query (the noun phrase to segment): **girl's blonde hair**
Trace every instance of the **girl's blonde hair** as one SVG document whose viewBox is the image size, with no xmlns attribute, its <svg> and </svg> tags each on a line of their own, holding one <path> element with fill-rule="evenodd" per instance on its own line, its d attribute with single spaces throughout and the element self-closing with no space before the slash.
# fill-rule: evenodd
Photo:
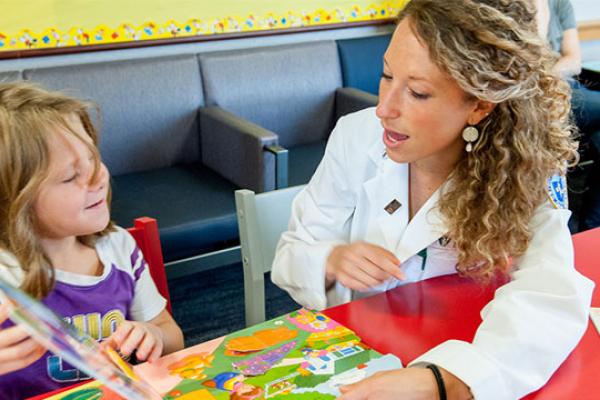
<svg viewBox="0 0 600 400">
<path fill-rule="evenodd" d="M 88 146 L 93 155 L 95 167 L 91 180 L 95 180 L 100 166 L 100 156 L 97 148 L 98 135 L 92 123 L 88 110 L 93 106 L 89 103 L 70 97 L 58 92 L 51 92 L 29 83 L 0 83 L 0 249 L 13 255 L 25 273 L 21 288 L 34 297 L 43 298 L 51 291 L 54 285 L 54 268 L 42 249 L 38 238 L 34 205 L 41 185 L 48 176 L 49 164 L 49 140 L 54 131 L 62 128 L 77 137 Z M 92 145 L 70 127 L 67 118 L 72 115 L 78 116 L 85 130 L 92 140 Z M 84 244 L 92 245 L 98 237 L 112 230 L 112 222 L 104 230 L 96 234 L 77 238 Z"/>
<path fill-rule="evenodd" d="M 511 257 L 522 256 L 531 241 L 532 233 L 529 225 L 535 210 L 547 200 L 546 180 L 554 174 L 566 172 L 567 166 L 577 160 L 577 145 L 573 139 L 576 130 L 570 120 L 570 86 L 551 71 L 557 59 L 537 34 L 534 3 L 520 0 L 412 0 L 399 15 L 400 20 L 406 19 L 421 42 L 427 45 L 431 58 L 441 70 L 450 75 L 466 93 L 468 98 L 496 103 L 495 109 L 476 126 L 481 135 L 472 152 L 461 159 L 450 176 L 451 183 L 442 194 L 438 205 L 459 255 L 457 268 L 460 273 L 488 281 L 499 272 L 508 272 Z"/>
</svg>

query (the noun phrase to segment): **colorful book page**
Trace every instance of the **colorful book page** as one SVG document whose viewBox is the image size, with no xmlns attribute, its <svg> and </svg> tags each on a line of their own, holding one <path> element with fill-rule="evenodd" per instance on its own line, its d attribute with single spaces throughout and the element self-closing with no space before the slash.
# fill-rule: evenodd
<svg viewBox="0 0 600 400">
<path fill-rule="evenodd" d="M 171 389 L 180 384 L 185 378 L 173 371 L 174 366 L 176 367 L 178 363 L 200 355 L 212 355 L 218 347 L 220 347 L 225 339 L 225 337 L 221 337 L 182 350 L 163 357 L 152 363 L 145 363 L 135 366 L 134 370 L 138 376 L 142 377 L 146 381 L 151 383 L 154 389 L 160 393 L 166 393 Z M 198 362 L 195 364 L 191 364 L 190 368 L 196 368 L 202 363 Z"/>
<path fill-rule="evenodd" d="M 132 368 L 136 375 L 152 385 L 153 389 L 161 394 L 164 400 L 286 399 L 290 400 L 305 399 L 335 399 L 339 394 L 339 386 L 357 382 L 379 371 L 402 368 L 400 360 L 391 354 L 383 356 L 369 347 L 352 331 L 321 313 L 302 309 L 260 324 L 161 358 L 155 362 L 138 365 Z M 54 400 L 113 400 L 119 398 L 103 390 L 103 386 L 95 381 L 50 398 Z"/>
<path fill-rule="evenodd" d="M 335 399 L 339 394 L 339 386 L 356 382 L 378 371 L 401 368 L 401 361 L 393 355 L 383 356 L 370 348 L 352 331 L 321 313 L 303 309 L 225 336 L 209 355 L 205 353 L 202 360 L 198 359 L 199 365 L 190 365 L 190 370 L 185 377 L 186 369 L 177 369 L 180 381 L 166 391 L 162 391 L 167 385 L 161 384 L 160 377 L 164 373 L 165 363 L 161 366 L 162 372 L 152 371 L 153 366 L 146 364 L 135 368 L 139 376 L 160 386 L 165 400 L 219 399 Z M 193 347 L 185 351 L 186 355 L 198 354 L 200 350 Z M 153 378 L 149 379 L 147 373 L 153 373 Z M 200 365 L 202 371 L 193 370 Z"/>
<path fill-rule="evenodd" d="M 80 332 L 73 326 L 65 322 L 57 315 L 40 302 L 0 279 L 0 301 L 8 306 L 9 317 L 12 321 L 21 325 L 31 336 L 35 340 L 74 367 L 99 380 L 111 390 L 129 399 L 160 399 L 160 395 L 141 380 L 135 379 L 129 370 L 125 371 L 120 368 L 120 364 L 116 364 L 111 361 L 114 357 L 106 347 L 99 344 L 92 338 Z"/>
</svg>

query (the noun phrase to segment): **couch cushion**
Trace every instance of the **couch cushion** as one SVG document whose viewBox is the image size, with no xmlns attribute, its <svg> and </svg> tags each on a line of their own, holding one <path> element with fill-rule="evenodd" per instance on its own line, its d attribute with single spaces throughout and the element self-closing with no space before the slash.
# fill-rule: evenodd
<svg viewBox="0 0 600 400">
<path fill-rule="evenodd" d="M 0 82 L 10 82 L 20 80 L 22 79 L 21 73 L 17 71 L 3 71 L 5 72 L 0 72 Z"/>
<path fill-rule="evenodd" d="M 111 173 L 120 174 L 169 166 L 179 163 L 198 161 L 200 156 L 197 116 L 197 110 L 203 103 L 202 89 L 197 59 L 194 55 L 186 56 L 108 62 L 37 69 L 24 71 L 25 78 L 42 83 L 46 87 L 65 91 L 79 97 L 92 100 L 99 105 L 102 117 L 101 126 L 101 154 Z"/>
<path fill-rule="evenodd" d="M 383 56 L 390 42 L 391 35 L 382 35 L 351 39 L 339 40 L 337 41 L 342 71 L 344 87 L 352 87 L 366 91 L 373 94 L 378 95 L 380 78 L 383 71 Z"/>
<path fill-rule="evenodd" d="M 295 147 L 288 149 L 288 166 L 289 170 L 288 175 L 288 186 L 294 186 L 304 184 L 308 182 L 314 173 L 324 154 L 327 141 L 326 140 L 322 140 L 309 144 Z"/>
<path fill-rule="evenodd" d="M 200 54 L 200 61 L 205 92 L 206 104 L 217 105 L 248 120 L 274 132 L 279 135 L 279 144 L 285 147 L 292 147 L 316 141 L 327 137 L 332 127 L 334 111 L 334 93 L 336 88 L 341 86 L 341 74 L 336 46 L 334 41 L 319 42 L 250 49 L 227 52 Z"/>
<path fill-rule="evenodd" d="M 129 226 L 135 217 L 146 216 L 157 218 L 165 261 L 182 258 L 218 248 L 225 241 L 237 239 L 238 233 L 234 196 L 235 186 L 200 164 L 186 164 L 143 172 L 114 176 L 112 180 L 113 195 L 112 216 L 116 223 L 123 226 Z"/>
</svg>

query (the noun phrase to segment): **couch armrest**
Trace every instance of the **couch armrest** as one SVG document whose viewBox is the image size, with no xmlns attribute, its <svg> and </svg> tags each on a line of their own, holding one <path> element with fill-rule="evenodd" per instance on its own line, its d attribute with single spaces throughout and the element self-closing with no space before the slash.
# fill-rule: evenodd
<svg viewBox="0 0 600 400">
<path fill-rule="evenodd" d="M 370 93 L 357 89 L 349 87 L 336 89 L 336 120 L 345 115 L 354 112 L 377 105 L 378 97 Z"/>
<path fill-rule="evenodd" d="M 288 150 L 278 145 L 265 145 L 265 150 L 271 153 L 275 156 L 275 189 L 280 189 L 288 187 Z"/>
<path fill-rule="evenodd" d="M 247 188 L 257 192 L 269 191 L 275 188 L 276 180 L 276 157 L 274 153 L 266 150 L 266 146 L 277 146 L 278 138 L 276 134 L 217 106 L 210 106 L 199 109 L 202 160 L 203 164 L 212 169 L 241 188 Z"/>
</svg>

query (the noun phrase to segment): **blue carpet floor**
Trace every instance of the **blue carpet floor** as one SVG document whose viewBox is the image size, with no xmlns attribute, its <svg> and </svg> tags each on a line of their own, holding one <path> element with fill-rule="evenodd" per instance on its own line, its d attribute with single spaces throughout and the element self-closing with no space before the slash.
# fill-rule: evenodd
<svg viewBox="0 0 600 400">
<path fill-rule="evenodd" d="M 170 280 L 169 285 L 174 317 L 184 332 L 186 347 L 239 330 L 245 327 L 244 304 L 243 271 L 240 263 L 180 278 Z M 265 276 L 266 318 L 270 319 L 292 311 L 300 307 L 283 291 L 271 283 L 269 273 Z"/>
</svg>

